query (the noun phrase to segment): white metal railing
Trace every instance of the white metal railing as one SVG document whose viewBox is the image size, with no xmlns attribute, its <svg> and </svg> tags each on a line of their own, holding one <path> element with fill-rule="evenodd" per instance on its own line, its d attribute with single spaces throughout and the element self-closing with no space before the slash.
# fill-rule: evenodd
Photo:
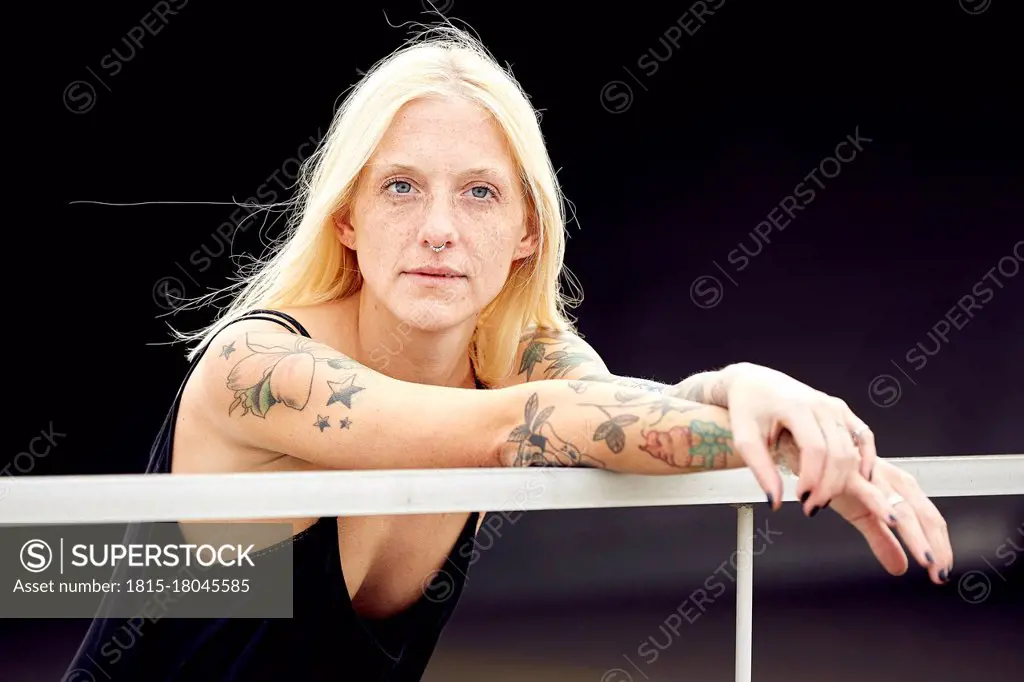
<svg viewBox="0 0 1024 682">
<path fill-rule="evenodd" d="M 0 525 L 85 524 L 377 515 L 726 504 L 737 506 L 737 554 L 750 559 L 737 562 L 736 682 L 751 681 L 754 503 L 765 503 L 764 494 L 746 469 L 670 476 L 649 476 L 618 474 L 595 470 L 546 468 L 514 469 L 510 468 L 213 474 L 174 474 L 20 477 L 0 479 Z M 1024 495 L 1024 455 L 980 455 L 920 458 L 886 459 L 913 475 L 929 498 Z M 786 475 L 784 501 L 794 501 L 795 478 Z"/>
</svg>

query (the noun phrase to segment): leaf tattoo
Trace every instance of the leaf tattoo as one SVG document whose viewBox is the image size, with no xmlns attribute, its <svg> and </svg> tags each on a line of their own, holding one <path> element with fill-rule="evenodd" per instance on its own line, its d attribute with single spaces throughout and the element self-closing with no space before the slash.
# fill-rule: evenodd
<svg viewBox="0 0 1024 682">
<path fill-rule="evenodd" d="M 519 370 L 519 374 L 526 373 L 528 381 L 532 378 L 532 372 L 535 366 L 544 359 L 545 349 L 545 344 L 533 340 L 524 351 Z"/>
<path fill-rule="evenodd" d="M 552 362 L 548 367 L 546 374 L 548 379 L 560 379 L 573 370 L 581 364 L 593 360 L 592 356 L 588 353 L 564 351 L 556 351 L 547 355 L 544 359 Z"/>
<path fill-rule="evenodd" d="M 519 374 L 526 374 L 527 381 L 532 380 L 532 374 L 538 364 L 546 361 L 550 363 L 544 370 L 544 378 L 549 379 L 561 379 L 584 363 L 600 361 L 591 350 L 581 346 L 574 335 L 541 328 L 523 336 L 521 341 L 530 340 L 523 352 L 519 368 Z M 547 351 L 551 346 L 560 346 L 559 350 Z"/>
<path fill-rule="evenodd" d="M 625 415 L 619 415 L 601 423 L 594 432 L 593 439 L 596 442 L 604 441 L 608 447 L 612 452 L 617 454 L 621 452 L 625 446 L 626 438 L 624 427 L 635 423 L 640 419 L 634 415 L 627 414 Z"/>
</svg>

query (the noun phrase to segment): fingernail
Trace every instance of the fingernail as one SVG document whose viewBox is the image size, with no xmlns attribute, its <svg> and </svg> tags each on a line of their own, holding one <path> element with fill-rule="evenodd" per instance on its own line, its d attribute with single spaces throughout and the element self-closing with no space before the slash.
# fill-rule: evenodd
<svg viewBox="0 0 1024 682">
<path fill-rule="evenodd" d="M 801 503 L 805 503 L 809 497 L 810 495 L 810 491 L 806 491 L 801 495 L 800 500 Z"/>
<path fill-rule="evenodd" d="M 927 562 L 930 564 L 934 563 L 934 558 L 931 552 L 925 552 L 925 557 Z"/>
<path fill-rule="evenodd" d="M 941 569 L 938 575 L 939 579 L 943 582 L 947 582 L 948 580 L 948 571 L 945 569 Z"/>
<path fill-rule="evenodd" d="M 869 472 L 869 474 L 867 478 L 868 481 L 871 482 L 873 478 L 873 466 L 872 468 Z"/>
<path fill-rule="evenodd" d="M 823 508 L 827 508 L 830 506 L 831 502 L 831 500 L 827 500 L 822 507 Z"/>
<path fill-rule="evenodd" d="M 890 514 L 888 518 L 889 522 L 894 525 L 898 524 L 898 520 L 896 516 L 894 514 Z"/>
<path fill-rule="evenodd" d="M 812 518 L 820 511 L 820 507 L 816 506 L 814 506 L 809 513 L 809 517 Z"/>
<path fill-rule="evenodd" d="M 770 493 L 766 493 L 767 500 L 768 504 L 772 507 L 774 507 L 774 499 L 772 494 Z"/>
</svg>

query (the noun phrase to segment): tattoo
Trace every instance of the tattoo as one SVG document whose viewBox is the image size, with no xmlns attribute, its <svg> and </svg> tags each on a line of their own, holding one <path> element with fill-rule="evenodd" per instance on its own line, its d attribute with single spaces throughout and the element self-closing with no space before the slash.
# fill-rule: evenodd
<svg viewBox="0 0 1024 682">
<path fill-rule="evenodd" d="M 539 394 L 533 393 L 527 402 L 524 411 L 524 422 L 515 428 L 508 436 L 507 442 L 518 444 L 511 467 L 581 466 L 604 468 L 603 462 L 587 454 L 570 441 L 560 437 L 548 421 L 556 408 L 552 405 L 539 411 Z"/>
<path fill-rule="evenodd" d="M 219 356 L 229 360 L 231 353 L 235 352 L 235 343 L 233 340 L 231 343 L 223 346 L 221 352 Z"/>
<path fill-rule="evenodd" d="M 527 381 L 532 380 L 534 371 L 543 366 L 543 379 L 559 379 L 564 378 L 588 362 L 603 368 L 602 360 L 587 346 L 579 341 L 578 337 L 573 334 L 544 328 L 536 328 L 520 337 L 520 343 L 526 343 L 519 369 L 519 374 L 526 374 Z M 671 386 L 644 379 L 621 377 L 605 372 L 599 373 L 592 373 L 570 383 L 570 387 L 579 395 L 587 391 L 587 382 L 612 383 L 623 387 L 664 394 Z"/>
<path fill-rule="evenodd" d="M 704 382 L 700 381 L 695 383 L 692 387 L 688 389 L 682 397 L 684 399 L 696 402 L 705 403 L 705 389 Z"/>
<path fill-rule="evenodd" d="M 594 432 L 592 438 L 596 442 L 604 441 L 608 448 L 614 453 L 618 454 L 624 449 L 626 441 L 624 427 L 631 425 L 640 420 L 638 416 L 630 414 L 612 416 L 606 411 L 602 410 L 608 419 L 600 424 Z"/>
<path fill-rule="evenodd" d="M 683 413 L 704 407 L 700 404 L 680 405 L 678 400 L 665 396 L 650 398 L 648 393 L 634 394 L 619 391 L 613 396 L 619 405 L 609 405 L 585 404 L 600 409 L 607 414 L 606 408 L 621 408 L 625 407 L 636 408 L 647 408 L 649 416 L 658 415 L 657 419 L 649 425 L 653 427 L 659 423 L 669 414 L 673 412 Z"/>
<path fill-rule="evenodd" d="M 342 381 L 335 382 L 327 380 L 327 383 L 332 392 L 327 402 L 327 407 L 339 401 L 351 410 L 352 407 L 352 396 L 366 389 L 355 384 L 356 376 L 354 373 L 345 377 Z"/>
<path fill-rule="evenodd" d="M 639 421 L 640 417 L 634 414 L 620 414 L 614 415 L 608 410 L 646 408 L 649 416 L 658 415 L 656 420 L 648 426 L 656 426 L 671 412 L 683 413 L 702 407 L 698 405 L 679 406 L 677 401 L 667 397 L 649 398 L 649 393 L 634 394 L 618 391 L 613 395 L 618 404 L 614 405 L 603 405 L 592 403 L 586 403 L 582 405 L 596 408 L 602 412 L 606 419 L 596 429 L 591 440 L 595 442 L 604 441 L 611 451 L 617 454 L 624 449 L 626 441 L 624 428 Z"/>
<path fill-rule="evenodd" d="M 649 430 L 641 433 L 645 441 L 640 449 L 676 468 L 701 467 L 705 469 L 718 469 L 725 468 L 727 464 L 727 456 L 732 453 L 732 434 L 730 430 L 723 428 L 712 422 L 693 421 L 689 427 L 677 426 L 665 431 Z"/>
<path fill-rule="evenodd" d="M 226 385 L 234 392 L 234 400 L 227 411 L 230 416 L 240 407 L 242 416 L 251 414 L 264 419 L 270 409 L 279 403 L 299 411 L 305 409 L 311 395 L 317 365 L 325 365 L 332 370 L 346 372 L 325 381 L 331 391 L 326 407 L 339 403 L 352 410 L 352 397 L 366 389 L 357 384 L 359 364 L 312 340 L 284 333 L 248 332 L 245 337 L 247 348 L 253 353 L 238 361 L 228 374 Z M 313 426 L 322 432 L 330 427 L 329 416 L 318 415 Z M 347 429 L 352 425 L 347 418 L 338 423 L 340 428 Z M 232 342 L 221 354 L 226 357 L 235 350 Z"/>
<path fill-rule="evenodd" d="M 579 347 L 575 336 L 548 329 L 537 329 L 522 336 L 519 342 L 528 344 L 523 353 L 519 369 L 519 374 L 525 373 L 528 381 L 532 379 L 532 374 L 538 364 L 545 361 L 551 363 L 544 369 L 544 379 L 560 379 L 586 362 L 596 362 L 600 360 L 588 349 Z"/>
<path fill-rule="evenodd" d="M 601 412 L 603 419 L 592 431 L 589 421 L 585 429 L 589 440 L 579 445 L 559 436 L 549 421 L 555 411 L 554 405 L 540 409 L 538 393 L 531 394 L 524 410 L 524 421 L 509 434 L 507 442 L 515 444 L 516 450 L 511 466 L 519 467 L 550 466 L 558 467 L 577 466 L 605 467 L 604 463 L 586 452 L 588 442 L 602 443 L 614 454 L 620 454 L 627 446 L 627 427 L 640 423 L 643 411 L 650 417 L 656 417 L 654 422 L 641 426 L 639 434 L 642 440 L 638 449 L 676 469 L 722 469 L 728 467 L 728 456 L 733 453 L 733 437 L 731 431 L 710 421 L 693 420 L 687 426 L 677 425 L 666 430 L 653 428 L 672 412 L 683 413 L 702 408 L 701 404 L 680 405 L 680 401 L 666 396 L 653 397 L 647 391 L 636 394 L 620 391 L 614 395 L 615 404 L 580 403 L 580 407 L 593 407 Z"/>
<path fill-rule="evenodd" d="M 580 381 L 589 381 L 614 384 L 628 388 L 632 388 L 650 393 L 664 393 L 672 387 L 665 384 L 644 379 L 621 377 L 609 374 L 590 374 L 581 378 Z"/>
<path fill-rule="evenodd" d="M 667 394 L 695 402 L 723 407 L 727 407 L 727 396 L 722 382 L 717 374 L 706 372 L 691 377 L 673 387 Z"/>
</svg>

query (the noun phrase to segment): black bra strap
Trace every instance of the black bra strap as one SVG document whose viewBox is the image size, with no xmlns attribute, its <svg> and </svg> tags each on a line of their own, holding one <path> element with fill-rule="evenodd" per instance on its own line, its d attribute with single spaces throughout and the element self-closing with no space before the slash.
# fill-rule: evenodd
<svg viewBox="0 0 1024 682">
<path fill-rule="evenodd" d="M 276 323 L 307 338 L 312 338 L 307 330 L 293 317 L 285 313 L 279 311 L 267 309 L 254 309 L 240 316 L 231 322 L 236 322 L 245 319 L 259 319 Z M 474 380 L 477 389 L 486 390 L 487 386 L 480 381 L 474 370 Z"/>
<path fill-rule="evenodd" d="M 285 313 L 279 311 L 266 309 L 254 309 L 237 318 L 238 320 L 245 319 L 259 319 L 276 322 L 287 328 L 287 326 L 279 320 L 260 316 L 267 316 L 280 318 L 288 323 L 292 326 L 291 331 L 298 333 L 307 338 L 311 338 L 311 336 L 305 328 L 293 317 Z"/>
</svg>

